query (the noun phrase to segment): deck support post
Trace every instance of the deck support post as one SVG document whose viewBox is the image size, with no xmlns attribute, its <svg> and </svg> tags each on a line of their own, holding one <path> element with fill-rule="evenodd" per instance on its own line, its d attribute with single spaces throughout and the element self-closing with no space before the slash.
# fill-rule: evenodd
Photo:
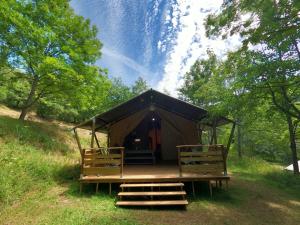
<svg viewBox="0 0 300 225">
<path fill-rule="evenodd" d="M 98 193 L 99 187 L 99 183 L 96 183 L 96 193 Z"/>
<path fill-rule="evenodd" d="M 111 183 L 109 183 L 109 195 L 111 195 L 112 190 Z"/>
<path fill-rule="evenodd" d="M 80 195 L 82 192 L 83 184 L 80 182 Z"/>
<path fill-rule="evenodd" d="M 208 183 L 209 185 L 210 195 L 212 198 L 212 188 L 211 181 L 209 179 Z"/>
<path fill-rule="evenodd" d="M 228 180 L 226 178 L 226 190 L 228 190 Z"/>
<path fill-rule="evenodd" d="M 195 192 L 194 181 L 192 181 L 192 188 L 193 196 L 195 199 Z"/>
</svg>

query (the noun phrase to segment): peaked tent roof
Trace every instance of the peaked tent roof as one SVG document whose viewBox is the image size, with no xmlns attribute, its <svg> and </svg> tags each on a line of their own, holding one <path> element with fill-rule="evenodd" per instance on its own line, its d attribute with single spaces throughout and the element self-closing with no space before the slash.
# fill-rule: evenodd
<svg viewBox="0 0 300 225">
<path fill-rule="evenodd" d="M 152 89 L 151 89 L 105 112 L 101 114 L 97 115 L 90 119 L 74 127 L 74 129 L 77 128 L 91 129 L 93 119 L 95 118 L 96 122 L 96 130 L 102 129 L 109 125 L 117 122 L 141 110 L 151 106 L 158 107 L 183 117 L 189 120 L 197 122 L 209 117 L 208 113 L 206 110 L 194 105 L 167 95 Z M 217 124 L 218 126 L 232 122 L 232 121 L 224 117 L 217 117 Z M 212 124 L 205 123 L 210 126 Z"/>
</svg>

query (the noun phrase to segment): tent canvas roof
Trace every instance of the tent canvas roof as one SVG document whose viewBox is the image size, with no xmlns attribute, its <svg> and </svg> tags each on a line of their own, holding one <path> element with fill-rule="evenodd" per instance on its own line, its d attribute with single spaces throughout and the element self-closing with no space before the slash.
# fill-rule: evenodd
<svg viewBox="0 0 300 225">
<path fill-rule="evenodd" d="M 194 105 L 167 95 L 152 89 L 147 91 L 101 114 L 97 115 L 90 119 L 74 127 L 74 128 L 78 128 L 91 129 L 93 120 L 95 117 L 96 126 L 96 130 L 103 129 L 109 125 L 113 124 L 135 113 L 148 107 L 152 106 L 152 108 L 158 107 L 183 117 L 183 118 L 197 122 L 209 117 L 209 115 L 206 110 Z M 224 117 L 217 117 L 217 126 L 218 126 L 232 122 L 232 121 Z M 213 124 L 205 124 L 210 126 Z"/>
</svg>

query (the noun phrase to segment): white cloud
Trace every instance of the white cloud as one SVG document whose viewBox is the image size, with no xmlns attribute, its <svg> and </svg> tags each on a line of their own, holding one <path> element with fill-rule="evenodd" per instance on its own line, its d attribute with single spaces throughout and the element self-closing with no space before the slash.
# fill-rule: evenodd
<svg viewBox="0 0 300 225">
<path fill-rule="evenodd" d="M 207 48 L 212 49 L 218 57 L 224 57 L 228 50 L 236 48 L 240 43 L 238 35 L 232 37 L 228 40 L 215 39 L 215 40 L 208 39 L 205 35 L 204 21 L 208 14 L 218 10 L 222 3 L 222 0 L 207 1 L 191 0 L 178 0 L 177 5 L 173 5 L 173 10 L 172 17 L 166 17 L 167 21 L 171 21 L 172 26 L 170 30 L 177 31 L 175 39 L 171 41 L 174 42 L 174 46 L 168 54 L 166 64 L 163 71 L 163 76 L 161 80 L 157 85 L 157 89 L 163 91 L 165 90 L 173 96 L 177 96 L 177 90 L 183 83 L 182 77 L 190 68 L 195 61 L 199 58 L 207 58 Z M 170 40 L 160 40 L 160 47 L 164 46 L 165 42 Z"/>
<path fill-rule="evenodd" d="M 102 50 L 103 55 L 105 55 L 110 57 L 115 61 L 112 61 L 116 64 L 111 66 L 118 66 L 119 63 L 121 63 L 130 68 L 134 70 L 140 74 L 140 76 L 142 76 L 146 78 L 151 78 L 152 72 L 151 72 L 144 67 L 137 63 L 132 59 L 117 52 L 104 47 Z M 148 81 L 151 82 L 151 81 L 152 80 Z"/>
<path fill-rule="evenodd" d="M 141 75 L 149 76 L 149 74 L 151 74 L 146 68 L 137 63 L 132 59 L 121 54 L 117 52 L 116 52 L 104 47 L 102 50 L 102 53 L 105 55 L 112 57 L 116 60 L 120 61 L 121 62 L 130 68 L 140 73 L 141 73 Z"/>
</svg>

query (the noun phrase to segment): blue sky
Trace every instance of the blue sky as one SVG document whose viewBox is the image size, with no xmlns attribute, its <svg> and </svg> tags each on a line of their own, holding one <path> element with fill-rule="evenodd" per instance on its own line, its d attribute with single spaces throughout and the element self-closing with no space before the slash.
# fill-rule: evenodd
<svg viewBox="0 0 300 225">
<path fill-rule="evenodd" d="M 96 25 L 99 31 L 98 36 L 101 41 L 104 45 L 102 51 L 102 56 L 98 63 L 102 67 L 107 68 L 111 77 L 121 77 L 126 84 L 131 85 L 140 75 L 144 78 L 152 88 L 169 93 L 174 96 L 178 95 L 176 90 L 182 85 L 182 77 L 189 69 L 196 59 L 208 57 L 206 52 L 208 48 L 213 49 L 219 57 L 224 57 L 227 51 L 234 49 L 239 46 L 240 41 L 238 36 L 234 36 L 227 40 L 223 40 L 219 39 L 211 40 L 205 37 L 205 30 L 203 24 L 205 17 L 210 13 L 219 10 L 222 0 L 215 0 L 211 1 L 201 0 L 72 0 L 71 5 L 77 13 L 91 20 L 92 24 Z"/>
</svg>

